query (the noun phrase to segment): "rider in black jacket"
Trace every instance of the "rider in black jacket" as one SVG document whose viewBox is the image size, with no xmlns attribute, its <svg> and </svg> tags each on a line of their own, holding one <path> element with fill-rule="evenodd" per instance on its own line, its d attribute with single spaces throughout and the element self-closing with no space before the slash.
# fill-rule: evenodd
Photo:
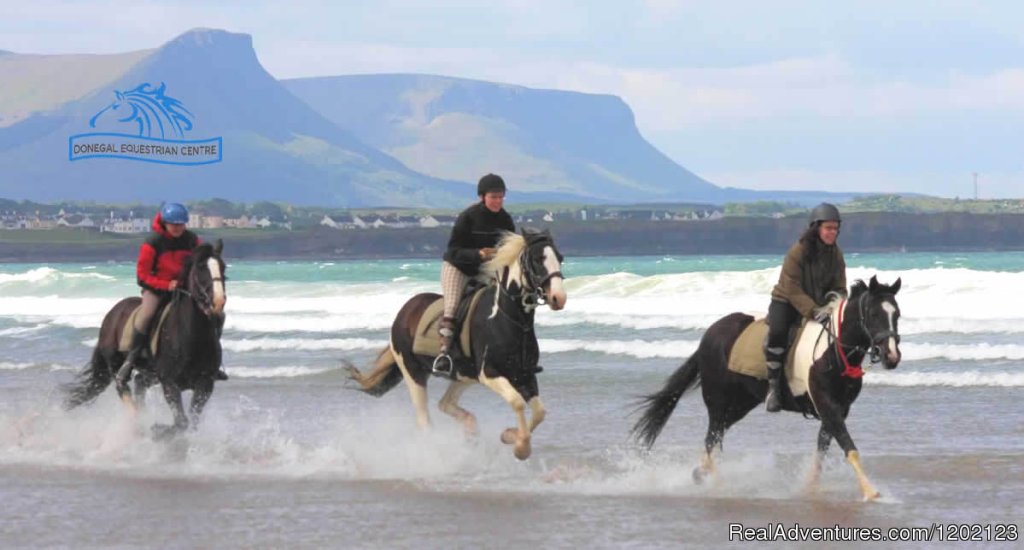
<svg viewBox="0 0 1024 550">
<path fill-rule="evenodd" d="M 503 231 L 515 232 L 514 220 L 503 208 L 506 187 L 502 178 L 494 174 L 488 174 L 479 179 L 477 191 L 480 201 L 467 208 L 459 215 L 451 233 L 447 249 L 444 254 L 441 275 L 442 289 L 444 300 L 444 315 L 440 323 L 441 351 L 433 365 L 434 373 L 450 377 L 454 375 L 453 366 L 448 351 L 452 343 L 455 317 L 461 295 L 468 280 L 478 275 L 480 265 L 492 256 Z"/>
</svg>

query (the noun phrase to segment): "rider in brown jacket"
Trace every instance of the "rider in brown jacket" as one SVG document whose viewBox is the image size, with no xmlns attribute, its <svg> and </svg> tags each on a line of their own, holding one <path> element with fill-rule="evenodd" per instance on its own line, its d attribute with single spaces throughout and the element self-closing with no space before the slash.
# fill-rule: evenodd
<svg viewBox="0 0 1024 550">
<path fill-rule="evenodd" d="M 846 295 L 846 266 L 842 252 L 837 243 L 841 220 L 839 211 L 833 204 L 821 203 L 811 211 L 809 227 L 800 238 L 789 250 L 785 258 L 778 283 L 773 289 L 767 319 L 769 330 L 765 351 L 768 369 L 769 390 L 766 399 L 766 409 L 770 412 L 776 412 L 781 409 L 779 390 L 782 369 L 790 343 L 789 332 L 791 327 L 800 323 L 801 318 L 813 319 L 823 323 L 828 320 L 828 312 L 821 307 L 828 303 L 827 294 L 831 291 Z"/>
</svg>

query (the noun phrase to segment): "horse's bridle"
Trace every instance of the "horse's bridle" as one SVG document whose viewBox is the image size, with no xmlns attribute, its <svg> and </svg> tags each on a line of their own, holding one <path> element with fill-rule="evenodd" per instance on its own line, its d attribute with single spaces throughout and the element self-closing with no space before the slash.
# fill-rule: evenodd
<svg viewBox="0 0 1024 550">
<path fill-rule="evenodd" d="M 211 316 L 213 312 L 213 298 L 204 285 L 199 284 L 195 272 L 195 266 L 200 262 L 196 262 L 189 274 L 188 281 L 189 290 L 176 287 L 175 291 L 188 297 L 194 302 L 207 317 Z M 217 282 L 223 283 L 226 279 L 225 275 L 220 277 L 211 277 L 211 286 Z"/>
<path fill-rule="evenodd" d="M 525 247 L 520 255 L 519 261 L 530 288 L 524 290 L 522 298 L 523 307 L 529 311 L 547 303 L 547 298 L 546 293 L 543 289 L 544 285 L 556 277 L 565 280 L 560 270 L 549 273 L 542 277 L 534 269 L 530 256 L 530 251 L 533 246 L 538 246 L 551 245 L 554 251 L 553 243 L 546 239 L 534 243 Z M 560 264 L 562 260 L 561 255 L 556 252 Z"/>
<path fill-rule="evenodd" d="M 889 338 L 894 338 L 898 346 L 900 340 L 900 336 L 895 330 L 889 329 L 884 330 L 872 335 L 865 322 L 866 314 L 866 307 L 864 303 L 864 298 L 871 292 L 869 291 L 861 295 L 858 300 L 858 309 L 861 329 L 868 338 L 871 343 L 867 351 L 869 355 L 872 364 L 877 363 L 881 360 L 881 343 Z"/>
<path fill-rule="evenodd" d="M 865 322 L 866 316 L 866 309 L 865 300 L 870 293 L 870 290 L 862 293 L 857 300 L 857 305 L 859 317 L 858 324 L 860 330 L 868 339 L 870 343 L 867 347 L 855 346 L 850 346 L 843 344 L 829 328 L 825 327 L 831 337 L 838 342 L 843 349 L 855 352 L 862 352 L 868 355 L 872 364 L 878 363 L 881 359 L 881 343 L 889 338 L 894 338 L 898 344 L 900 341 L 900 335 L 894 330 L 888 329 L 872 334 Z"/>
</svg>

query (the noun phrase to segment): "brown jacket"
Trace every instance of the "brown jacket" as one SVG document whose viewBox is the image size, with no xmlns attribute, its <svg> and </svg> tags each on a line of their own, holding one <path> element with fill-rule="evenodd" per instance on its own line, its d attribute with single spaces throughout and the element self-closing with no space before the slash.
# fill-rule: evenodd
<svg viewBox="0 0 1024 550">
<path fill-rule="evenodd" d="M 842 252 L 838 245 L 822 247 L 815 261 L 809 263 L 805 262 L 804 244 L 798 240 L 786 254 L 778 283 L 772 290 L 772 299 L 789 303 L 803 316 L 809 318 L 813 316 L 813 309 L 826 303 L 825 295 L 832 290 L 847 295 L 846 266 Z"/>
</svg>

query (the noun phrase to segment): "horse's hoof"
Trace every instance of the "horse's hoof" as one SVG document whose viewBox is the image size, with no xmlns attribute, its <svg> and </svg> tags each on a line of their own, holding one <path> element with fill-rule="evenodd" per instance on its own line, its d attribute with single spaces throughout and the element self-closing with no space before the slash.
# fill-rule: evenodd
<svg viewBox="0 0 1024 550">
<path fill-rule="evenodd" d="M 518 430 L 514 428 L 508 428 L 502 432 L 501 437 L 502 443 L 510 445 L 516 443 L 518 436 Z"/>
<path fill-rule="evenodd" d="M 477 424 L 474 418 L 469 420 L 463 421 L 463 432 L 464 436 L 468 439 L 475 439 L 479 434 Z"/>
<path fill-rule="evenodd" d="M 527 439 L 516 444 L 514 448 L 514 455 L 517 459 L 522 460 L 528 459 L 531 454 L 532 450 L 530 441 Z"/>
<path fill-rule="evenodd" d="M 692 477 L 694 482 L 699 485 L 702 484 L 707 474 L 699 467 L 695 467 L 692 472 Z"/>
<path fill-rule="evenodd" d="M 866 494 L 864 497 L 864 502 L 871 502 L 876 500 L 881 497 L 881 496 L 880 492 L 876 491 L 874 491 L 874 492 L 870 494 Z"/>
<path fill-rule="evenodd" d="M 173 425 L 162 425 L 158 424 L 151 427 L 154 440 L 159 441 L 164 441 L 172 438 L 179 434 L 181 430 L 177 427 Z"/>
</svg>

